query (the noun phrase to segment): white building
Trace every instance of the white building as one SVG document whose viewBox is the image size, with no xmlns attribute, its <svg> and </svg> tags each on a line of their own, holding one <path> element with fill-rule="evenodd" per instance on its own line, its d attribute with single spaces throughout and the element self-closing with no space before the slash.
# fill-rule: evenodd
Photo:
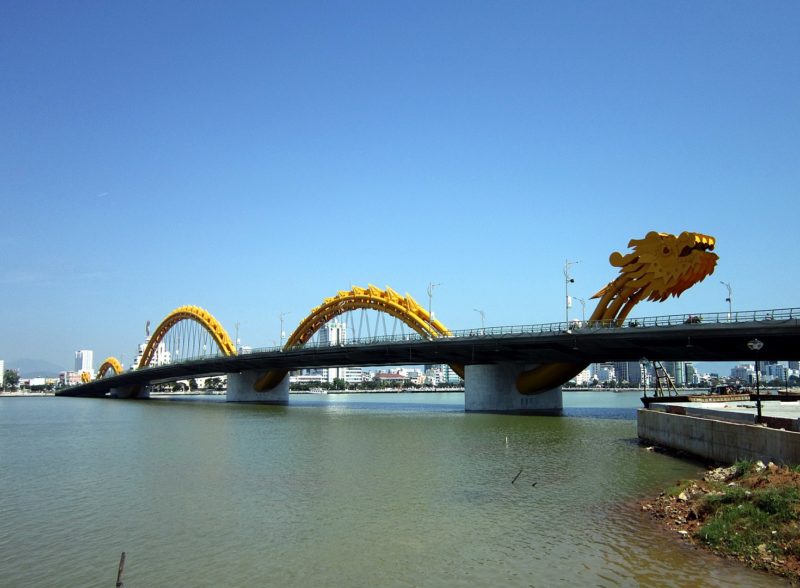
<svg viewBox="0 0 800 588">
<path fill-rule="evenodd" d="M 324 380 L 332 384 L 335 379 L 340 379 L 344 381 L 348 384 L 355 384 L 363 382 L 363 369 L 360 367 L 335 367 L 333 368 L 326 368 L 322 370 Z"/>
<path fill-rule="evenodd" d="M 4 375 L 5 371 L 4 364 L 4 360 L 0 360 L 0 390 L 2 390 L 4 386 Z"/>
<path fill-rule="evenodd" d="M 94 376 L 93 359 L 93 350 L 80 350 L 75 352 L 75 371 L 79 373 L 82 372 L 88 372 L 92 377 Z"/>
<path fill-rule="evenodd" d="M 590 384 L 592 379 L 591 374 L 591 369 L 588 367 L 575 376 L 575 382 L 577 386 L 586 386 Z"/>
<path fill-rule="evenodd" d="M 81 384 L 81 379 L 80 372 L 67 371 L 65 372 L 60 372 L 59 377 L 59 386 L 75 386 Z"/>
<path fill-rule="evenodd" d="M 426 366 L 425 374 L 426 378 L 426 383 L 434 385 L 458 385 L 462 383 L 461 377 L 453 371 L 449 365 L 445 364 L 433 365 Z"/>
<path fill-rule="evenodd" d="M 171 353 L 167 350 L 166 345 L 162 340 L 156 348 L 150 363 L 149 366 L 156 366 L 167 365 L 171 363 Z M 138 346 L 138 351 L 135 360 L 131 366 L 131 370 L 134 370 L 138 368 L 146 347 L 150 340 L 150 336 L 148 336 L 143 343 Z"/>
</svg>

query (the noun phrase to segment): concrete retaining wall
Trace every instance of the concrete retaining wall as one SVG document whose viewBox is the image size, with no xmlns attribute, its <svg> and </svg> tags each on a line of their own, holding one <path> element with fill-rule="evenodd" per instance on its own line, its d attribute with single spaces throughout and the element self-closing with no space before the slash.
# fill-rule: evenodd
<svg viewBox="0 0 800 588">
<path fill-rule="evenodd" d="M 773 429 L 761 426 L 735 423 L 644 409 L 638 409 L 637 426 L 639 438 L 661 446 L 684 451 L 700 457 L 721 463 L 731 464 L 741 459 L 761 460 L 790 465 L 800 464 L 800 432 Z"/>
</svg>

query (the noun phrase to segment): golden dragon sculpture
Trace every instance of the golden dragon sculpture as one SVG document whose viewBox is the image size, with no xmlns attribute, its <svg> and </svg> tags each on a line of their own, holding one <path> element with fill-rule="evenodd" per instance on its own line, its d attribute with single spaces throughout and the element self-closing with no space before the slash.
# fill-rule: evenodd
<svg viewBox="0 0 800 588">
<path fill-rule="evenodd" d="M 684 232 L 677 236 L 670 234 L 651 231 L 642 239 L 632 239 L 627 246 L 634 250 L 626 255 L 615 252 L 610 255 L 611 266 L 620 268 L 618 277 L 592 297 L 601 299 L 587 323 L 597 325 L 620 326 L 635 305 L 642 300 L 663 301 L 670 296 L 677 296 L 713 272 L 719 257 L 712 252 L 715 244 L 714 237 L 692 232 Z M 561 385 L 585 369 L 586 364 L 566 363 L 551 363 L 523 372 L 517 379 L 516 386 L 521 394 L 535 394 Z"/>
</svg>

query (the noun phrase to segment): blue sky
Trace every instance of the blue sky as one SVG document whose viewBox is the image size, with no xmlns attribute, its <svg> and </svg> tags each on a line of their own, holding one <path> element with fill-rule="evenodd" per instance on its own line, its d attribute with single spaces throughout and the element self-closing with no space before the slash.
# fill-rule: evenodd
<svg viewBox="0 0 800 588">
<path fill-rule="evenodd" d="M 717 237 L 720 260 L 715 274 L 674 300 L 639 305 L 634 315 L 726 311 L 724 280 L 732 285 L 735 310 L 799 306 L 796 231 L 800 175 L 800 5 L 796 2 L 210 2 L 6 2 L 0 3 L 0 76 L 4 88 L 0 113 L 0 195 L 5 220 L 0 240 L 0 359 L 39 358 L 70 367 L 75 349 L 93 349 L 98 360 L 108 355 L 132 357 L 148 319 L 155 324 L 177 306 L 194 303 L 211 311 L 231 332 L 239 321 L 242 343 L 264 347 L 279 337 L 279 313 L 287 313 L 287 332 L 323 299 L 353 284 L 391 286 L 426 303 L 426 284 L 439 281 L 434 298 L 436 316 L 452 329 L 476 327 L 484 309 L 487 326 L 558 321 L 564 316 L 563 263 L 575 259 L 573 294 L 587 298 L 615 276 L 607 255 L 650 231 L 700 231 Z"/>
</svg>

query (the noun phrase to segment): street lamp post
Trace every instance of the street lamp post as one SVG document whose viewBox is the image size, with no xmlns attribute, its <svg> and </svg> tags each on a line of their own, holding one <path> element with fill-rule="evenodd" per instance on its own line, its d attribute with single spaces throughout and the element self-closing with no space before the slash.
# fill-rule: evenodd
<svg viewBox="0 0 800 588">
<path fill-rule="evenodd" d="M 586 300 L 581 298 L 575 297 L 574 297 L 577 301 L 581 303 L 582 307 L 582 315 L 581 313 L 582 319 L 582 324 L 585 324 L 585 312 Z"/>
<path fill-rule="evenodd" d="M 644 397 L 647 397 L 647 372 L 648 358 L 644 357 L 640 359 L 641 373 L 641 379 L 643 384 L 644 390 Z"/>
<path fill-rule="evenodd" d="M 566 328 L 569 329 L 569 310 L 570 306 L 569 287 L 569 283 L 574 283 L 574 279 L 570 276 L 569 272 L 570 266 L 581 262 L 579 261 L 573 261 L 565 260 L 564 269 L 563 271 L 565 280 L 565 319 L 567 326 Z"/>
<path fill-rule="evenodd" d="M 484 333 L 485 318 L 485 314 L 483 310 L 477 309 L 473 309 L 474 311 L 479 313 L 481 318 L 481 335 L 485 334 Z"/>
<path fill-rule="evenodd" d="M 283 347 L 284 333 L 283 322 L 284 324 L 284 317 L 289 314 L 291 313 L 289 312 L 282 312 L 279 314 L 280 326 L 280 347 Z"/>
<path fill-rule="evenodd" d="M 755 367 L 756 375 L 756 395 L 757 417 L 757 423 L 761 423 L 762 421 L 761 399 L 760 392 L 760 378 L 759 374 L 760 370 L 760 362 L 757 354 L 756 356 Z M 756 352 L 760 351 L 763 347 L 764 343 L 757 338 L 748 341 L 747 345 L 750 350 Z"/>
<path fill-rule="evenodd" d="M 434 283 L 430 282 L 427 288 L 427 292 L 429 299 L 429 322 L 432 326 L 433 321 L 432 304 L 432 300 L 434 288 L 442 284 L 440 283 Z"/>
<path fill-rule="evenodd" d="M 721 280 L 720 283 L 726 287 L 728 295 L 725 301 L 729 304 L 728 319 L 730 322 L 732 315 L 732 289 L 730 284 Z"/>
</svg>

